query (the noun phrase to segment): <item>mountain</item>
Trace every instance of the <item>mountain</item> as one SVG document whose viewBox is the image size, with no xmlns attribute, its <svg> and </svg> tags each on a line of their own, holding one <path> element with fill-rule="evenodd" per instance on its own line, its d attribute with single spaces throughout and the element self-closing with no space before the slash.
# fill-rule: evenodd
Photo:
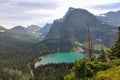
<svg viewBox="0 0 120 80">
<path fill-rule="evenodd" d="M 50 24 L 48 23 L 37 32 L 44 38 L 49 31 L 52 25 L 53 24 Z"/>
<path fill-rule="evenodd" d="M 22 26 L 16 26 L 9 30 L 9 31 L 14 33 L 15 35 L 16 33 L 22 35 L 20 34 L 28 35 L 34 38 L 39 40 L 40 41 L 41 41 L 41 37 L 39 33 L 36 31 L 40 30 L 40 27 L 36 25 L 31 25 L 26 28 Z M 27 39 L 27 36 L 26 37 Z M 37 42 L 38 42 L 38 41 L 37 40 Z"/>
<path fill-rule="evenodd" d="M 0 25 L 0 30 L 6 30 L 6 28 L 5 28 L 1 26 Z"/>
<path fill-rule="evenodd" d="M 53 24 L 45 38 L 46 39 L 60 38 L 70 41 L 73 45 L 74 50 L 81 50 L 81 46 L 82 47 L 85 45 L 83 44 L 87 42 L 87 36 L 88 34 L 87 29 L 87 25 L 88 23 L 90 27 L 91 27 L 93 35 L 94 40 L 101 39 L 102 39 L 104 44 L 106 45 L 104 46 L 111 46 L 109 45 L 113 44 L 114 40 L 113 40 L 115 36 L 116 32 L 115 33 L 116 29 L 114 26 L 109 25 L 106 23 L 102 21 L 101 21 L 98 19 L 91 13 L 86 10 L 82 9 L 75 9 L 73 10 L 67 14 L 65 20 L 61 22 L 59 20 L 55 20 Z M 66 47 L 68 46 L 67 44 Z"/>
<path fill-rule="evenodd" d="M 42 28 L 36 25 L 31 25 L 27 27 L 27 30 L 32 32 L 36 32 L 40 30 Z"/>
<path fill-rule="evenodd" d="M 10 31 L 20 33 L 26 34 L 28 32 L 26 28 L 22 26 L 15 26 L 14 28 L 10 29 Z"/>
<path fill-rule="evenodd" d="M 37 30 L 38 32 L 41 28 L 39 26 L 35 25 L 31 25 L 26 28 L 22 26 L 15 26 L 14 28 L 10 29 L 10 31 L 15 32 L 22 33 L 33 34 L 37 33 Z"/>
<path fill-rule="evenodd" d="M 9 44 L 9 42 L 12 43 L 20 42 L 29 43 L 34 43 L 39 42 L 39 38 L 38 37 L 27 34 L 24 34 L 10 31 L 7 31 L 3 33 L 0 33 L 0 40 L 2 43 Z"/>
<path fill-rule="evenodd" d="M 1 26 L 0 27 L 0 32 L 5 32 L 7 29 Z"/>
<path fill-rule="evenodd" d="M 102 14 L 99 15 L 101 16 L 97 16 L 97 18 L 107 23 L 112 25 L 119 26 L 120 24 L 120 10 L 116 11 L 117 12 L 113 11 L 112 11 Z"/>
<path fill-rule="evenodd" d="M 37 25 L 31 25 L 26 28 L 27 30 L 27 34 L 37 37 L 37 38 L 42 38 L 40 34 L 37 32 L 42 28 Z M 40 39 L 40 40 L 41 40 L 42 39 Z"/>
<path fill-rule="evenodd" d="M 75 9 L 76 8 L 70 7 L 69 7 L 68 11 L 66 13 L 63 17 L 63 18 L 58 19 L 55 21 L 59 22 L 63 22 L 66 18 L 66 17 L 71 11 Z"/>
<path fill-rule="evenodd" d="M 40 28 L 41 27 L 39 27 L 35 25 L 30 25 L 32 26 L 29 26 L 26 28 L 22 26 L 16 26 L 11 29 L 8 29 L 8 30 L 3 27 L 0 26 L 0 38 L 2 43 L 6 43 L 9 44 L 9 42 L 12 43 L 17 43 L 15 42 L 19 43 L 23 42 L 21 43 L 36 43 L 40 41 L 41 39 L 41 38 L 37 31 L 36 30 Z"/>
<path fill-rule="evenodd" d="M 63 22 L 65 20 L 67 15 L 73 10 L 75 10 L 75 8 L 71 7 L 69 7 L 68 11 L 66 13 L 63 17 Z"/>
</svg>

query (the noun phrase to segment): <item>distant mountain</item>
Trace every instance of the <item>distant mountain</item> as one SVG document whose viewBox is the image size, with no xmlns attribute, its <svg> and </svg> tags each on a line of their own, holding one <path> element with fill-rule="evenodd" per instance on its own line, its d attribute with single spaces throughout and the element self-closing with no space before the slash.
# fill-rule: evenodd
<svg viewBox="0 0 120 80">
<path fill-rule="evenodd" d="M 27 43 L 35 43 L 40 41 L 40 39 L 41 41 L 40 36 L 37 32 L 36 30 L 36 33 L 34 33 L 31 31 L 30 31 L 32 27 L 32 29 L 35 28 L 34 29 L 38 27 L 34 25 L 34 27 L 32 25 L 30 26 L 27 28 L 26 28 L 22 26 L 16 26 L 10 29 L 8 29 L 8 30 L 3 27 L 0 26 L 0 38 L 4 44 L 5 41 L 5 43 L 9 42 L 7 43 L 11 42 L 12 43 L 18 42 L 17 43 L 21 42 L 20 43 L 22 42 Z"/>
<path fill-rule="evenodd" d="M 1 26 L 0 25 L 0 30 L 6 30 L 6 28 L 5 28 Z"/>
<path fill-rule="evenodd" d="M 1 44 L 5 43 L 3 44 L 16 43 L 17 41 L 17 43 L 21 42 L 28 43 L 34 43 L 39 42 L 39 38 L 28 34 L 24 34 L 10 31 L 7 31 L 3 33 L 0 33 L 0 41 L 3 43 Z"/>
<path fill-rule="evenodd" d="M 26 34 L 28 32 L 26 28 L 22 26 L 15 26 L 14 28 L 10 29 L 10 31 L 20 33 Z"/>
<path fill-rule="evenodd" d="M 102 14 L 99 15 L 101 16 L 97 16 L 97 18 L 103 21 L 108 23 L 109 24 L 117 26 L 120 26 L 120 10 L 116 11 L 117 12 L 113 11 L 112 11 Z"/>
<path fill-rule="evenodd" d="M 33 34 L 40 30 L 41 28 L 39 26 L 35 25 L 31 25 L 26 28 L 22 26 L 16 26 L 11 29 L 9 30 L 13 32 L 24 33 L 33 33 Z"/>
<path fill-rule="evenodd" d="M 0 32 L 5 32 L 7 29 L 1 26 L 0 27 Z"/>
<path fill-rule="evenodd" d="M 26 28 L 22 26 L 16 26 L 9 30 L 11 32 L 13 32 L 27 35 L 33 36 L 35 38 L 39 39 L 40 42 L 41 40 L 40 34 L 36 31 L 40 30 L 40 27 L 36 25 L 31 25 Z"/>
<path fill-rule="evenodd" d="M 91 27 L 94 39 L 94 40 L 101 39 L 103 40 L 103 43 L 107 46 L 111 46 L 109 45 L 113 44 L 114 40 L 113 40 L 115 36 L 116 32 L 115 33 L 116 29 L 114 26 L 109 25 L 106 23 L 102 21 L 101 21 L 98 19 L 91 13 L 86 10 L 82 9 L 75 9 L 70 12 L 66 12 L 68 13 L 64 21 L 62 22 L 58 21 L 60 20 L 55 20 L 53 24 L 45 38 L 46 39 L 61 38 L 69 41 L 73 44 L 73 48 L 75 48 L 75 50 L 81 50 L 81 47 L 85 45 L 83 44 L 87 42 L 87 24 L 89 23 L 90 28 Z M 66 47 L 68 46 L 67 44 Z"/>
<path fill-rule="evenodd" d="M 44 38 L 46 36 L 50 29 L 52 25 L 52 24 L 47 23 L 44 27 L 39 30 L 38 33 Z"/>
<path fill-rule="evenodd" d="M 40 30 L 42 28 L 36 25 L 31 25 L 27 27 L 27 31 L 28 30 L 32 32 L 36 32 Z"/>
</svg>

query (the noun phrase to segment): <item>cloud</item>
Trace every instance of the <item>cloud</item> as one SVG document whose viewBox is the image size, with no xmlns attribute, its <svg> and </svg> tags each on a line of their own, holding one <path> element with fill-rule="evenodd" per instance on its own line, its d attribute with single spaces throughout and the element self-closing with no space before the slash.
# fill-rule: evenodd
<svg viewBox="0 0 120 80">
<path fill-rule="evenodd" d="M 43 2 L 20 2 L 16 4 L 18 5 L 16 6 L 21 7 L 26 7 L 33 8 L 46 9 L 56 9 L 54 8 L 58 7 L 58 5 L 50 2 L 45 2 L 47 3 Z"/>
<path fill-rule="evenodd" d="M 39 1 L 29 0 L 30 1 L 26 0 L 0 0 L 1 5 L 0 6 L 0 12 L 1 10 L 4 11 L 8 12 L 9 11 L 14 12 L 19 10 L 23 12 L 23 11 L 27 10 L 40 9 L 45 9 L 48 10 L 46 9 L 50 10 L 55 9 L 60 6 L 59 5 L 59 4 L 52 2 L 45 2 L 41 1 L 37 2 Z"/>
<path fill-rule="evenodd" d="M 118 2 L 114 3 L 104 4 L 92 6 L 92 8 L 98 9 L 101 10 L 107 10 L 116 9 L 120 9 L 120 2 Z"/>
<path fill-rule="evenodd" d="M 59 2 L 58 2 L 54 0 L 48 0 L 50 1 L 44 0 L 0 0 L 1 5 L 0 6 L 0 25 L 6 26 L 8 28 L 13 27 L 18 24 L 19 25 L 23 25 L 27 26 L 25 25 L 36 24 L 40 24 L 44 25 L 46 22 L 54 19 L 54 14 L 51 12 L 54 12 L 55 9 L 59 7 Z M 53 3 L 56 2 L 58 3 Z"/>
<path fill-rule="evenodd" d="M 86 9 L 91 12 L 95 14 L 104 13 L 104 12 L 109 10 L 107 10 L 108 9 L 119 8 L 120 10 L 119 4 L 120 6 L 120 1 L 118 0 L 87 0 L 0 0 L 0 25 L 6 26 L 7 28 L 9 27 L 13 27 L 18 24 L 19 25 L 24 25 L 26 26 L 32 24 L 40 24 L 40 26 L 42 26 L 46 23 L 51 22 L 56 19 L 62 18 L 68 9 L 69 7 L 82 8 Z M 106 10 L 103 10 L 104 9 L 106 9 Z"/>
</svg>

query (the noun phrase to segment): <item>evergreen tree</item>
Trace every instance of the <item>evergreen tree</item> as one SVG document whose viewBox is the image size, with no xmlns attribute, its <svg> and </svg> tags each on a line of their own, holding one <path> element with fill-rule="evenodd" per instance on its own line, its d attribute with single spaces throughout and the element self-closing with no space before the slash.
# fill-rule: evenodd
<svg viewBox="0 0 120 80">
<path fill-rule="evenodd" d="M 101 51 L 100 60 L 103 62 L 107 62 L 108 60 L 107 56 L 104 50 L 103 45 Z"/>
<path fill-rule="evenodd" d="M 117 32 L 118 36 L 114 45 L 108 52 L 109 54 L 109 58 L 111 59 L 120 58 L 120 27 L 118 27 L 118 34 Z"/>
</svg>

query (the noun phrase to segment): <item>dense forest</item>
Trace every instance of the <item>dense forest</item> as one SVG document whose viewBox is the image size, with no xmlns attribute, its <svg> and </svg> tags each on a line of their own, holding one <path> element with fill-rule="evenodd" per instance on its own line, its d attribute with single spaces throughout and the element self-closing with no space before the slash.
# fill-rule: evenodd
<svg viewBox="0 0 120 80">
<path fill-rule="evenodd" d="M 30 77 L 30 71 L 28 67 L 30 66 L 26 65 L 33 60 L 35 59 L 35 55 L 34 54 L 33 55 L 34 51 L 32 47 L 34 43 L 35 44 L 34 42 L 30 42 L 27 40 L 33 40 L 33 37 L 32 37 L 28 35 L 16 33 L 11 32 L 7 31 L 3 33 L 0 33 L 0 80 L 22 80 L 20 79 L 24 80 L 24 78 L 26 78 L 30 79 L 31 75 Z M 29 37 L 26 37 L 27 36 Z"/>
<path fill-rule="evenodd" d="M 34 79 L 32 80 L 64 80 L 64 76 L 71 72 L 71 70 L 73 66 L 73 64 L 71 63 L 59 63 L 57 64 L 52 64 L 42 65 L 38 67 L 35 69 L 34 69 L 33 73 L 34 71 Z"/>
</svg>

